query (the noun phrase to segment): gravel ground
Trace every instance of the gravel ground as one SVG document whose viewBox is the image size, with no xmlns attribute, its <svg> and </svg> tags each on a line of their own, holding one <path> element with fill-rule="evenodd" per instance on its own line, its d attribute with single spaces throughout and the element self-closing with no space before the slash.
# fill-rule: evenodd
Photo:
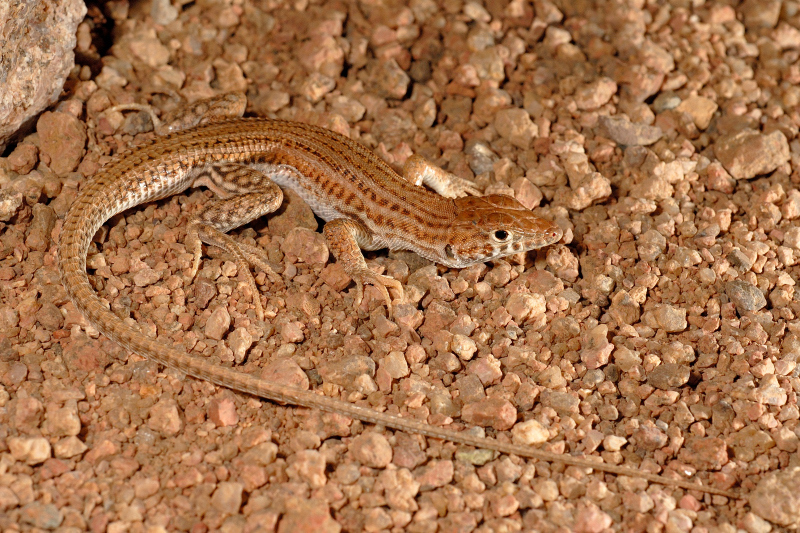
<svg viewBox="0 0 800 533">
<path fill-rule="evenodd" d="M 608 531 L 762 533 L 800 528 L 800 410 L 800 302 L 794 297 L 800 251 L 800 2 L 791 0 L 663 1 L 433 1 L 183 0 L 93 3 L 78 31 L 77 62 L 61 100 L 0 163 L 0 522 L 1 530 L 122 531 L 498 531 Z M 498 439 L 521 438 L 554 452 L 600 456 L 606 462 L 683 477 L 742 493 L 739 500 L 475 450 L 234 393 L 160 368 L 98 335 L 67 300 L 54 262 L 61 220 L 82 184 L 118 151 L 155 135 L 147 112 L 111 110 L 116 104 L 150 104 L 160 115 L 187 101 L 230 91 L 248 93 L 248 113 L 316 123 L 356 138 L 397 168 L 415 152 L 489 191 L 510 194 L 565 229 L 564 240 L 544 251 L 459 271 L 432 265 L 409 253 L 368 253 L 369 263 L 404 282 L 409 299 L 389 321 L 378 293 L 369 287 L 360 308 L 353 309 L 354 286 L 329 255 L 312 212 L 295 197 L 275 216 L 234 232 L 235 239 L 264 247 L 281 270 L 282 284 L 257 274 L 268 322 L 258 323 L 243 276 L 223 253 L 209 248 L 197 280 L 183 284 L 192 258 L 183 244 L 186 222 L 212 195 L 203 189 L 138 208 L 109 221 L 88 259 L 94 285 L 116 314 L 140 324 L 144 333 L 221 364 L 379 409 L 458 429 L 474 424 Z"/>
</svg>

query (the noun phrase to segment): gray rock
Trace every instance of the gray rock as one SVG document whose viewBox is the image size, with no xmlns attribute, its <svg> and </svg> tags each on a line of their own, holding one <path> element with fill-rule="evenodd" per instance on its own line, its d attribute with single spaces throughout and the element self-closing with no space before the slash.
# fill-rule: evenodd
<svg viewBox="0 0 800 533">
<path fill-rule="evenodd" d="M 0 153 L 4 150 L 14 134 L 20 129 L 30 127 L 34 118 L 59 97 L 66 79 L 74 64 L 74 53 L 77 28 L 88 10 L 82 0 L 43 0 L 35 2 L 0 2 L 0 35 L 4 35 L 3 52 L 0 56 L 0 85 L 3 89 L 0 93 Z"/>
</svg>

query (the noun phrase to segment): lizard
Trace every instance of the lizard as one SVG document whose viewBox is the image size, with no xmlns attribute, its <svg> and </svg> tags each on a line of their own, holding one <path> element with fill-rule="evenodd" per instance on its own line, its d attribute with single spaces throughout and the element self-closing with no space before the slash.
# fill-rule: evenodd
<svg viewBox="0 0 800 533">
<path fill-rule="evenodd" d="M 629 468 L 484 437 L 386 413 L 280 383 L 264 380 L 228 367 L 211 364 L 141 333 L 114 314 L 95 292 L 86 273 L 86 257 L 92 237 L 109 218 L 132 207 L 178 194 L 192 187 L 206 186 L 218 196 L 188 221 L 186 244 L 193 257 L 189 281 L 198 273 L 203 243 L 223 249 L 233 258 L 247 279 L 259 320 L 265 316 L 250 266 L 262 269 L 272 281 L 281 279 L 272 269 L 263 249 L 234 241 L 226 232 L 275 211 L 282 203 L 282 187 L 294 189 L 324 222 L 323 233 L 328 247 L 356 285 L 355 306 L 361 302 L 364 284 L 376 286 L 386 304 L 390 318 L 393 304 L 389 289 L 402 298 L 402 285 L 394 278 L 376 273 L 368 267 L 361 250 L 404 249 L 451 268 L 460 268 L 555 244 L 564 235 L 558 224 L 537 216 L 512 197 L 501 195 L 481 196 L 470 182 L 452 175 L 418 155 L 410 156 L 403 167 L 403 176 L 359 142 L 327 129 L 298 122 L 261 118 L 241 118 L 246 102 L 242 94 L 228 94 L 196 102 L 162 123 L 155 119 L 158 137 L 116 155 L 81 190 L 64 219 L 58 245 L 58 265 L 64 287 L 75 306 L 99 332 L 134 353 L 198 379 L 269 400 L 336 413 L 376 425 L 499 452 L 643 479 L 656 483 L 735 498 L 734 492 Z"/>
</svg>

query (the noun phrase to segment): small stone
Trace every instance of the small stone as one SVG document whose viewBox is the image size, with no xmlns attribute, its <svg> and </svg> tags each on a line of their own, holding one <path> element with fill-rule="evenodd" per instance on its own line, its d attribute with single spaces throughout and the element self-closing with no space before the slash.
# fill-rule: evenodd
<svg viewBox="0 0 800 533">
<path fill-rule="evenodd" d="M 503 376 L 500 361 L 490 354 L 471 362 L 467 367 L 467 371 L 468 375 L 476 375 L 484 386 L 494 385 L 500 382 Z"/>
<path fill-rule="evenodd" d="M 468 361 L 473 357 L 477 350 L 477 345 L 473 339 L 461 334 L 454 334 L 450 344 L 450 348 L 458 357 L 464 361 Z"/>
<path fill-rule="evenodd" d="M 237 424 L 239 419 L 236 409 L 235 403 L 230 398 L 216 399 L 211 401 L 208 406 L 208 417 L 218 427 L 222 427 L 231 426 Z"/>
<path fill-rule="evenodd" d="M 420 491 L 429 491 L 446 485 L 452 482 L 454 474 L 454 466 L 453 461 L 447 460 L 433 460 L 428 462 L 425 466 L 421 467 L 415 471 L 415 480 L 420 486 Z"/>
<path fill-rule="evenodd" d="M 668 332 L 679 332 L 684 330 L 688 327 L 686 316 L 687 313 L 685 308 L 680 308 L 667 304 L 661 304 L 653 311 L 653 316 L 658 326 Z"/>
<path fill-rule="evenodd" d="M 20 503 L 20 501 L 16 494 L 8 487 L 0 486 L 0 512 L 6 511 L 10 509 L 18 507 Z"/>
<path fill-rule="evenodd" d="M 281 337 L 286 343 L 301 343 L 305 338 L 303 324 L 297 320 L 283 324 L 280 331 Z"/>
<path fill-rule="evenodd" d="M 655 451 L 667 445 L 668 441 L 668 436 L 657 427 L 650 425 L 643 425 L 634 431 L 632 436 L 635 440 L 636 445 L 648 451 Z"/>
<path fill-rule="evenodd" d="M 40 116 L 37 123 L 37 132 L 39 133 L 41 154 L 50 160 L 49 167 L 57 174 L 62 176 L 76 169 L 82 158 L 87 140 L 87 136 L 84 123 L 74 116 L 63 112 L 51 112 L 47 111 Z"/>
<path fill-rule="evenodd" d="M 67 459 L 84 453 L 88 448 L 77 436 L 70 436 L 60 440 L 53 446 L 54 456 L 63 459 Z"/>
<path fill-rule="evenodd" d="M 514 444 L 531 446 L 532 445 L 541 444 L 548 441 L 550 437 L 549 430 L 536 420 L 528 420 L 528 421 L 517 423 L 512 429 L 512 440 Z"/>
<path fill-rule="evenodd" d="M 298 498 L 289 505 L 281 518 L 276 533 L 340 533 L 341 525 L 331 517 L 329 504 L 325 501 L 317 499 L 302 500 Z"/>
<path fill-rule="evenodd" d="M 18 144 L 16 148 L 8 155 L 7 161 L 10 169 L 19 174 L 27 174 L 31 172 L 38 161 L 38 157 L 39 149 L 34 145 L 26 142 Z"/>
<path fill-rule="evenodd" d="M 520 503 L 513 494 L 506 494 L 506 495 L 491 499 L 491 508 L 495 515 L 503 517 L 511 516 L 513 514 L 519 509 Z"/>
<path fill-rule="evenodd" d="M 535 185 L 526 177 L 520 177 L 511 184 L 514 191 L 514 196 L 522 205 L 528 209 L 533 209 L 539 205 L 543 198 L 543 194 L 539 188 Z"/>
<path fill-rule="evenodd" d="M 296 257 L 300 261 L 310 264 L 322 264 L 327 263 L 329 256 L 329 251 L 324 238 L 322 234 L 303 227 L 297 227 L 290 230 L 281 246 L 281 250 L 286 254 Z"/>
<path fill-rule="evenodd" d="M 612 525 L 613 521 L 611 516 L 601 510 L 598 506 L 593 503 L 584 503 L 579 505 L 577 514 L 572 529 L 576 533 L 600 533 L 608 528 Z"/>
<path fill-rule="evenodd" d="M 800 437 L 793 431 L 785 426 L 774 432 L 773 432 L 772 436 L 776 443 L 777 447 L 781 450 L 792 453 L 800 449 Z"/>
<path fill-rule="evenodd" d="M 252 345 L 254 340 L 252 336 L 247 329 L 243 327 L 238 327 L 227 337 L 227 344 L 234 354 L 234 361 L 239 364 L 243 362 L 248 351 Z"/>
<path fill-rule="evenodd" d="M 607 451 L 613 452 L 620 451 L 627 442 L 627 438 L 614 435 L 607 435 L 603 440 L 603 448 Z"/>
<path fill-rule="evenodd" d="M 308 376 L 297 363 L 292 359 L 279 359 L 270 363 L 261 371 L 260 378 L 267 381 L 282 383 L 297 388 L 307 391 L 310 385 Z"/>
<path fill-rule="evenodd" d="M 149 67 L 153 68 L 162 67 L 168 63 L 170 56 L 169 49 L 161 43 L 159 39 L 155 36 L 155 31 L 151 30 L 151 34 L 142 33 L 136 34 L 127 41 L 127 45 L 133 55 Z"/>
<path fill-rule="evenodd" d="M 23 507 L 19 513 L 23 523 L 29 524 L 37 528 L 49 530 L 53 530 L 59 527 L 63 521 L 64 517 L 61 511 L 53 503 L 44 504 L 37 501 L 28 504 Z"/>
<path fill-rule="evenodd" d="M 308 449 L 298 451 L 293 457 L 294 461 L 292 462 L 287 470 L 287 474 L 291 477 L 298 477 L 307 483 L 313 489 L 318 489 L 324 487 L 327 482 L 325 456 L 317 450 L 312 450 Z"/>
<path fill-rule="evenodd" d="M 760 455 L 777 446 L 770 434 L 760 429 L 754 425 L 749 425 L 734 433 L 733 437 L 730 441 L 730 445 L 733 449 L 737 459 L 744 462 L 750 462 Z"/>
<path fill-rule="evenodd" d="M 154 22 L 160 25 L 167 25 L 176 20 L 178 16 L 178 9 L 171 5 L 170 0 L 153 0 L 150 12 Z"/>
<path fill-rule="evenodd" d="M 786 404 L 788 397 L 787 391 L 782 388 L 775 377 L 772 372 L 769 372 L 770 375 L 763 378 L 762 382 L 755 392 L 755 400 L 762 404 L 778 406 L 782 406 Z"/>
<path fill-rule="evenodd" d="M 574 97 L 578 108 L 584 110 L 594 110 L 606 104 L 616 93 L 618 89 L 616 82 L 609 78 L 605 77 L 601 77 L 584 87 L 576 91 Z"/>
<path fill-rule="evenodd" d="M 51 447 L 47 439 L 40 437 L 8 437 L 7 443 L 12 456 L 15 460 L 23 462 L 29 465 L 36 465 L 42 463 L 51 457 Z"/>
<path fill-rule="evenodd" d="M 366 510 L 363 515 L 364 522 L 363 526 L 365 531 L 386 531 L 390 530 L 393 523 L 392 518 L 387 511 L 380 507 L 376 507 L 371 509 Z"/>
<path fill-rule="evenodd" d="M 407 73 L 400 67 L 395 59 L 388 59 L 390 60 L 372 63 L 369 69 L 369 86 L 379 97 L 399 99 L 406 95 L 411 79 Z"/>
<path fill-rule="evenodd" d="M 148 427 L 153 430 L 161 432 L 169 436 L 177 434 L 182 428 L 182 421 L 178 411 L 177 403 L 173 400 L 161 400 L 151 407 L 149 412 Z"/>
<path fill-rule="evenodd" d="M 509 401 L 498 398 L 486 398 L 482 400 L 465 405 L 462 410 L 462 419 L 468 423 L 484 427 L 492 427 L 499 431 L 504 431 L 510 429 L 516 421 L 517 414 L 517 410 Z"/>
<path fill-rule="evenodd" d="M 604 127 L 610 139 L 620 145 L 627 146 L 646 146 L 654 143 L 660 139 L 663 135 L 662 129 L 644 124 L 632 123 L 628 118 L 619 116 L 600 116 L 599 121 L 600 125 Z"/>
<path fill-rule="evenodd" d="M 653 108 L 656 113 L 661 113 L 665 111 L 673 109 L 680 105 L 682 99 L 678 95 L 670 91 L 663 92 L 660 92 L 653 102 Z"/>
<path fill-rule="evenodd" d="M 752 512 L 747 512 L 741 521 L 741 524 L 748 533 L 770 533 L 772 530 L 772 526 L 769 522 L 758 516 Z"/>
<path fill-rule="evenodd" d="M 319 365 L 318 370 L 324 381 L 329 382 L 345 387 L 351 387 L 356 379 L 360 376 L 364 375 L 371 377 L 375 375 L 375 363 L 371 358 L 364 356 L 354 356 L 335 361 L 325 361 Z"/>
<path fill-rule="evenodd" d="M 722 439 L 714 437 L 707 437 L 705 438 L 689 438 L 679 454 L 679 460 L 686 462 L 699 470 L 720 470 L 729 460 L 727 443 Z"/>
<path fill-rule="evenodd" d="M 204 330 L 206 337 L 217 340 L 221 340 L 230 328 L 231 322 L 231 318 L 226 307 L 224 306 L 220 306 L 215 309 L 207 321 Z"/>
<path fill-rule="evenodd" d="M 595 327 L 585 333 L 583 337 L 582 348 L 580 352 L 581 361 L 586 365 L 588 369 L 597 369 L 607 364 L 614 349 L 614 345 L 608 341 L 608 326 L 604 324 Z"/>
<path fill-rule="evenodd" d="M 680 103 L 676 108 L 677 111 L 689 113 L 698 129 L 705 130 L 709 125 L 712 118 L 718 107 L 716 103 L 708 98 L 697 96 L 691 96 Z"/>
<path fill-rule="evenodd" d="M 79 434 L 81 429 L 81 423 L 76 404 L 72 401 L 72 405 L 46 412 L 45 427 L 49 434 L 54 437 L 75 436 Z"/>
<path fill-rule="evenodd" d="M 22 205 L 23 199 L 22 193 L 16 192 L 5 187 L 0 189 L 0 222 L 8 222 L 17 212 Z"/>
<path fill-rule="evenodd" d="M 409 367 L 403 353 L 399 351 L 392 351 L 384 358 L 383 365 L 386 370 L 393 379 L 400 379 L 409 375 Z"/>
<path fill-rule="evenodd" d="M 544 314 L 546 310 L 546 302 L 544 296 L 539 294 L 513 293 L 504 306 L 511 315 L 514 321 L 519 325 L 529 318 L 538 316 Z"/>
<path fill-rule="evenodd" d="M 533 490 L 546 502 L 551 502 L 556 500 L 560 495 L 557 483 L 550 479 L 544 479 L 532 484 Z"/>
<path fill-rule="evenodd" d="M 758 483 L 755 489 L 747 495 L 752 512 L 762 518 L 780 526 L 792 529 L 800 526 L 800 488 L 800 466 L 793 466 L 765 474 Z"/>
<path fill-rule="evenodd" d="M 532 121 L 528 112 L 523 109 L 515 108 L 498 111 L 495 116 L 494 126 L 500 136 L 507 140 L 513 145 L 526 150 L 531 144 L 534 138 L 538 137 L 538 127 Z"/>
<path fill-rule="evenodd" d="M 765 135 L 758 131 L 750 129 L 744 129 L 722 137 L 717 140 L 714 146 L 716 156 L 734 179 L 750 179 L 756 176 L 769 173 L 788 161 L 790 156 L 790 152 L 788 142 L 785 136 L 779 129 Z"/>
<path fill-rule="evenodd" d="M 745 27 L 750 31 L 756 31 L 762 28 L 773 28 L 777 25 L 779 18 L 782 4 L 781 0 L 746 0 L 739 8 L 743 16 Z"/>
<path fill-rule="evenodd" d="M 244 488 L 242 484 L 237 482 L 220 482 L 211 497 L 211 504 L 218 512 L 228 514 L 234 514 L 238 513 L 242 503 L 243 490 Z"/>
<path fill-rule="evenodd" d="M 149 268 L 145 268 L 136 272 L 133 277 L 134 284 L 138 287 L 145 287 L 154 284 L 163 278 L 163 271 L 157 271 Z"/>
<path fill-rule="evenodd" d="M 648 383 L 654 387 L 664 390 L 668 390 L 672 388 L 679 387 L 687 383 L 690 376 L 690 369 L 686 366 L 673 363 L 662 363 L 653 370 L 648 376 Z"/>
<path fill-rule="evenodd" d="M 562 416 L 570 416 L 579 412 L 580 399 L 570 392 L 564 392 L 556 390 L 544 390 L 541 394 L 541 400 L 542 404 L 553 409 Z"/>
<path fill-rule="evenodd" d="M 96 464 L 103 460 L 107 459 L 119 453 L 119 447 L 114 443 L 107 439 L 105 439 L 99 442 L 95 442 L 92 448 L 83 458 L 90 464 Z"/>
<path fill-rule="evenodd" d="M 364 433 L 354 438 L 349 448 L 355 459 L 364 465 L 373 468 L 384 468 L 391 462 L 393 454 L 391 446 L 386 437 L 381 434 L 371 432 Z"/>
<path fill-rule="evenodd" d="M 747 282 L 740 280 L 735 280 L 725 284 L 725 291 L 727 295 L 736 307 L 737 311 L 741 314 L 762 309 L 767 303 L 765 296 L 757 287 Z"/>
</svg>

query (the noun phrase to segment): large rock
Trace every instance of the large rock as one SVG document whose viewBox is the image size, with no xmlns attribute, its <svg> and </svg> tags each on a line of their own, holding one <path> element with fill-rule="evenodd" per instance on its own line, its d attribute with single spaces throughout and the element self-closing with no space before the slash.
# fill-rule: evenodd
<svg viewBox="0 0 800 533">
<path fill-rule="evenodd" d="M 3 51 L 0 55 L 0 85 L 3 89 L 0 93 L 0 152 L 4 151 L 12 136 L 20 129 L 29 127 L 33 119 L 50 104 L 56 101 L 62 90 L 65 81 L 74 64 L 74 49 L 76 45 L 76 32 L 87 11 L 83 0 L 42 0 L 38 1 L 0 1 L 0 36 Z"/>
</svg>

